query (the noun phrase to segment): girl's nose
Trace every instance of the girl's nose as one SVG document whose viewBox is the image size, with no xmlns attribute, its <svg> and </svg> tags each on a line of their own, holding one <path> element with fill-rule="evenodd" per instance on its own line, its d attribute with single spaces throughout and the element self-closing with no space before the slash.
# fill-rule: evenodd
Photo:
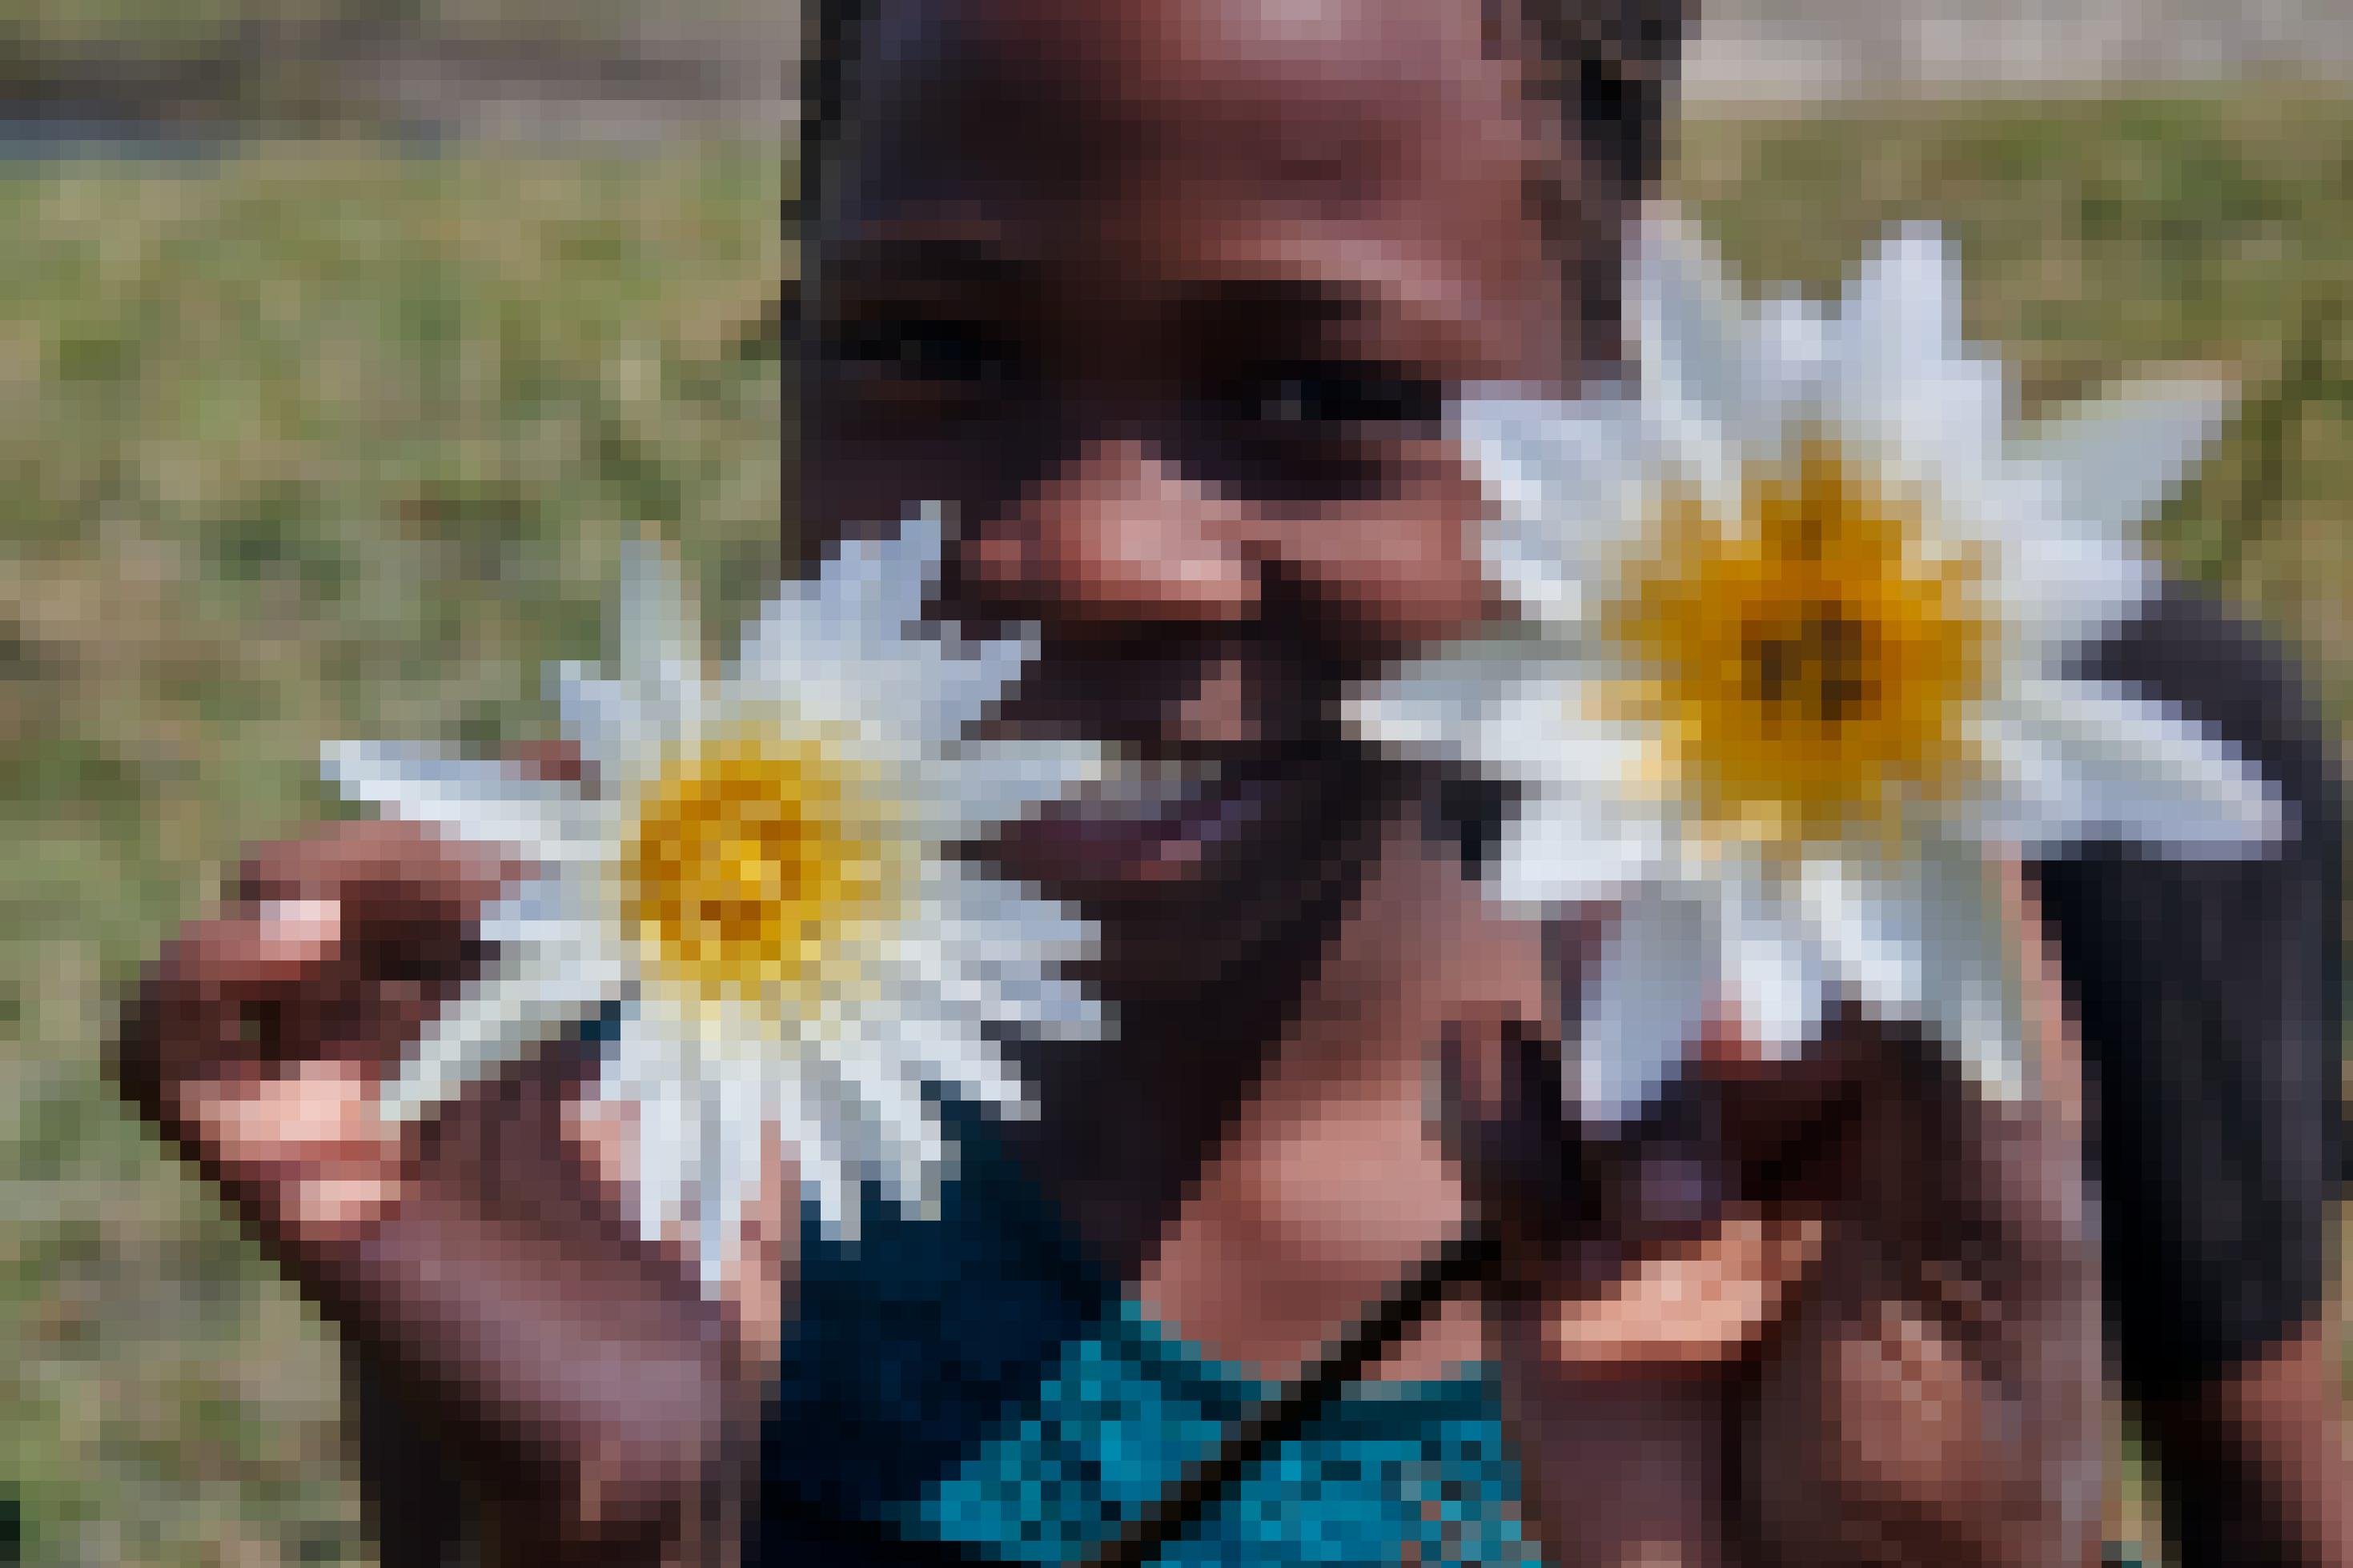
<svg viewBox="0 0 2353 1568">
<path fill-rule="evenodd" d="M 1240 505 L 1181 471 L 1146 441 L 1125 436 L 1094 441 L 1019 492 L 994 516 L 968 518 L 958 538 L 958 575 L 967 593 L 1007 614 L 1063 629 L 1116 629 L 1156 622 L 1198 625 L 1231 624 L 1257 612 L 1261 573 L 1248 548 Z"/>
</svg>

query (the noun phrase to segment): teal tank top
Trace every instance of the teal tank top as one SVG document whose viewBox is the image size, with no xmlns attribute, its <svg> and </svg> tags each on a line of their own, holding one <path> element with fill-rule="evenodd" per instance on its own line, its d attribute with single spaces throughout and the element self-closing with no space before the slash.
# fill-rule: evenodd
<svg viewBox="0 0 2353 1568">
<path fill-rule="evenodd" d="M 909 1220 L 875 1205 L 856 1247 L 831 1246 L 807 1226 L 797 1303 L 763 1431 L 763 1499 L 748 1562 L 759 1568 L 903 1563 L 1067 1563 L 1082 1560 L 1139 1513 L 1272 1386 L 1164 1332 L 1084 1258 L 1066 1227 L 974 1117 L 957 1115 L 962 1169 L 936 1221 Z M 1504 1447 L 1491 1375 L 1359 1385 L 1349 1388 L 1290 1442 L 1273 1448 L 1157 1560 L 1175 1568 L 1403 1564 L 1516 1568 L 1537 1562 L 1519 1527 L 1516 1472 Z"/>
</svg>

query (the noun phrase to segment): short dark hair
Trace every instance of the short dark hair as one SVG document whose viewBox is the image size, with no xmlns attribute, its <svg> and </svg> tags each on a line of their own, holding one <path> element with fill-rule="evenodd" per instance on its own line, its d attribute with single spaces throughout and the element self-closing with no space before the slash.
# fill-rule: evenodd
<svg viewBox="0 0 2353 1568">
<path fill-rule="evenodd" d="M 1630 194 L 1645 194 L 1658 178 L 1663 160 L 1667 102 L 1699 0 L 1483 0 L 1490 34 L 1507 47 L 1526 50 L 1531 92 L 1556 108 L 1575 145 Z M 809 0 L 811 8 L 803 68 L 798 215 L 815 212 L 822 169 L 845 117 L 859 36 L 875 0 Z"/>
</svg>

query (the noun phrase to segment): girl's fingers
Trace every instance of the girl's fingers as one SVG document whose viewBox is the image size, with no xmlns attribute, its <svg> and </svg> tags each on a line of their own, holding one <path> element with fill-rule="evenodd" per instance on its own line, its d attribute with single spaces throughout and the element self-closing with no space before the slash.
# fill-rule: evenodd
<svg viewBox="0 0 2353 1568">
<path fill-rule="evenodd" d="M 1776 1213 L 1735 1212 L 1707 1236 L 1634 1263 L 1630 1272 L 1599 1295 L 1567 1297 L 1547 1305 L 1544 1326 L 1546 1352 L 1555 1367 L 1584 1375 L 1618 1369 L 1635 1375 L 1671 1366 L 1713 1366 L 1738 1358 L 1782 1318 L 1792 1292 L 1807 1279 L 1820 1257 L 1824 1231 L 1820 1216 L 1808 1209 Z"/>
<path fill-rule="evenodd" d="M 1505 1246 L 1504 1286 L 1514 1314 L 1533 1313 L 1544 1360 L 1556 1372 L 1641 1371 L 1726 1363 L 1741 1356 L 1775 1323 L 1820 1258 L 1823 1224 L 1812 1205 L 1741 1203 L 1741 1173 L 1729 1168 L 1708 1104 L 1689 1087 L 1630 1138 L 1589 1138 L 1563 1110 L 1559 1051 L 1515 1018 L 1500 1016 L 1459 1019 L 1442 1039 L 1437 1065 L 1442 1124 L 1476 1207 Z"/>
</svg>

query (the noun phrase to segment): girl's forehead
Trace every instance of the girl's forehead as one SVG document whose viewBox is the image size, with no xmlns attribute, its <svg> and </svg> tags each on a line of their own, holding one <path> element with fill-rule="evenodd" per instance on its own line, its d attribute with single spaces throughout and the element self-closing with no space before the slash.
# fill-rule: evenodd
<svg viewBox="0 0 2353 1568">
<path fill-rule="evenodd" d="M 958 197 L 1057 197 L 1096 203 L 1145 179 L 1163 189 L 1237 194 L 1254 184 L 1335 203 L 1367 200 L 1442 163 L 1459 179 L 1476 163 L 1524 158 L 1528 127 L 1512 62 L 1486 38 L 1480 0 L 882 0 L 861 65 L 852 118 L 857 184 L 902 200 L 925 185 L 955 186 Z"/>
</svg>

